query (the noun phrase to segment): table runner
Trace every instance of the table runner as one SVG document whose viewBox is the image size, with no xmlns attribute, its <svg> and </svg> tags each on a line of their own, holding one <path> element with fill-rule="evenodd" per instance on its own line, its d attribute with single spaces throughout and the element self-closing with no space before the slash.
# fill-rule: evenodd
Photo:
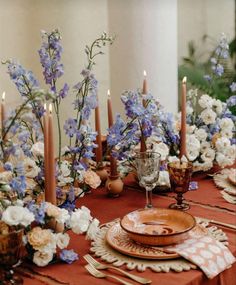
<svg viewBox="0 0 236 285">
<path fill-rule="evenodd" d="M 77 201 L 77 207 L 84 205 L 91 209 L 92 215 L 100 220 L 101 223 L 105 223 L 114 219 L 125 215 L 126 213 L 143 207 L 145 203 L 145 193 L 126 187 L 119 198 L 108 198 L 105 188 L 98 188 Z M 38 268 L 35 266 L 31 266 L 35 271 L 45 276 L 50 276 L 58 281 L 73 285 L 82 285 L 87 284 L 100 285 L 112 284 L 110 280 L 98 279 L 90 276 L 84 268 L 85 262 L 81 256 L 87 254 L 90 246 L 90 242 L 85 240 L 84 236 L 79 236 L 70 232 L 71 240 L 69 247 L 73 249 L 80 254 L 80 259 L 71 265 L 61 264 L 50 265 L 44 268 Z M 236 284 L 236 264 L 233 264 L 232 268 L 226 270 L 212 280 L 208 280 L 200 270 L 192 270 L 180 273 L 155 273 L 149 270 L 144 273 L 134 272 L 135 274 L 152 279 L 154 284 L 163 285 L 167 285 L 167 280 L 169 285 L 197 285 L 201 284 L 214 285 L 218 284 L 225 285 L 232 285 Z M 212 219 L 233 224 L 236 224 L 236 216 L 235 211 L 231 211 L 213 207 L 206 207 L 205 205 L 193 204 L 189 212 L 196 216 Z M 236 231 L 231 229 L 223 228 L 229 239 L 229 248 L 236 257 Z M 155 195 L 153 201 L 155 207 L 166 207 L 173 202 L 173 198 Z M 206 188 L 205 199 L 209 199 L 208 190 Z M 193 195 L 197 195 L 202 192 L 195 191 Z"/>
</svg>

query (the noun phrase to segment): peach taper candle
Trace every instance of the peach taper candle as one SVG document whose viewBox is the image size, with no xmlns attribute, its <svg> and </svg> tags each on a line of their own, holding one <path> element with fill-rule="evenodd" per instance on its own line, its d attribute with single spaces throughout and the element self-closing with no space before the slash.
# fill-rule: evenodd
<svg viewBox="0 0 236 285">
<path fill-rule="evenodd" d="M 100 121 L 100 117 L 99 102 L 98 105 L 95 109 L 95 127 L 97 134 L 96 140 L 97 148 L 95 149 L 96 159 L 97 165 L 102 164 L 102 145 L 101 130 Z"/>
<path fill-rule="evenodd" d="M 186 87 L 187 79 L 185 76 L 182 81 L 182 86 L 181 103 L 181 122 L 180 139 L 180 158 L 182 158 L 182 156 L 186 156 L 186 99 L 187 89 Z"/>
<path fill-rule="evenodd" d="M 48 173 L 49 175 L 48 162 L 48 121 L 47 106 L 45 102 L 44 107 L 43 123 L 44 131 L 44 168 L 45 186 L 45 199 L 47 202 L 50 198 L 49 191 L 49 180 Z"/>
</svg>

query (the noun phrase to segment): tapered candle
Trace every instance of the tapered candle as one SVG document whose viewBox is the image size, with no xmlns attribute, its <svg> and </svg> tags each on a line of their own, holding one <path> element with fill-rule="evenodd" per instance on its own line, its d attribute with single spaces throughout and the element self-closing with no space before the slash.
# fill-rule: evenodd
<svg viewBox="0 0 236 285">
<path fill-rule="evenodd" d="M 2 93 L 1 109 L 1 125 L 2 137 L 4 132 L 4 128 L 5 112 L 5 92 Z"/>
<path fill-rule="evenodd" d="M 48 159 L 47 157 L 48 163 L 48 181 L 49 179 L 48 188 L 48 193 L 47 198 L 48 196 L 48 202 L 50 202 L 55 205 L 56 205 L 56 181 L 55 172 L 56 172 L 54 152 L 54 145 L 53 126 L 52 108 L 52 104 L 49 104 L 48 126 L 48 138 L 47 142 L 48 146 L 47 145 L 48 155 L 47 153 Z"/>
<path fill-rule="evenodd" d="M 143 72 L 144 79 L 143 80 L 143 86 L 142 93 L 143 95 L 147 95 L 148 92 L 147 87 L 147 74 L 145 70 Z M 140 150 L 141 152 L 145 152 L 146 150 L 146 144 L 145 139 L 143 135 L 144 134 L 141 134 L 140 143 Z M 146 100 L 143 99 L 142 103 L 145 108 L 146 106 Z M 142 125 L 142 129 L 146 127 Z"/>
<path fill-rule="evenodd" d="M 102 160 L 102 145 L 101 130 L 100 121 L 100 117 L 99 102 L 98 105 L 95 109 L 95 128 L 97 133 L 96 140 L 97 148 L 95 149 L 96 159 L 97 164 L 101 164 Z"/>
<path fill-rule="evenodd" d="M 108 88 L 107 96 L 108 94 L 107 102 L 108 118 L 108 124 L 109 128 L 111 128 L 113 124 L 113 118 L 112 105 L 111 100 L 110 91 Z M 117 170 L 117 163 L 115 158 L 110 154 L 110 176 L 114 177 L 118 175 Z"/>
<path fill-rule="evenodd" d="M 148 93 L 147 84 L 147 77 L 146 79 L 147 75 L 147 74 L 145 70 L 143 72 L 144 79 L 143 80 L 143 85 L 142 94 L 146 94 L 145 95 Z"/>
<path fill-rule="evenodd" d="M 47 107 L 45 102 L 44 107 L 44 114 L 43 118 L 44 136 L 44 169 L 45 187 L 45 201 L 49 201 L 50 197 L 49 190 L 49 178 L 48 173 L 49 175 L 48 155 L 48 120 Z"/>
<path fill-rule="evenodd" d="M 182 158 L 182 156 L 186 156 L 186 95 L 187 91 L 186 86 L 187 79 L 185 76 L 182 81 L 182 86 L 181 103 L 181 122 L 180 139 L 180 158 Z"/>
</svg>

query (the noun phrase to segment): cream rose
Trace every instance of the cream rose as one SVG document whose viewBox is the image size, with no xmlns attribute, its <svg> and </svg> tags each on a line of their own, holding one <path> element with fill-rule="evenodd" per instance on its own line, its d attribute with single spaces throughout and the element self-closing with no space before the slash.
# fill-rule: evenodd
<svg viewBox="0 0 236 285">
<path fill-rule="evenodd" d="M 91 170 L 87 170 L 84 174 L 84 182 L 90 186 L 91 188 L 95 189 L 101 184 L 101 180 L 100 178 L 95 172 Z"/>
<path fill-rule="evenodd" d="M 43 252 L 37 251 L 34 253 L 33 260 L 33 261 L 37 266 L 42 267 L 46 266 L 53 258 L 53 252 L 47 251 L 48 252 Z"/>
<path fill-rule="evenodd" d="M 48 229 L 43 229 L 39 227 L 34 227 L 27 235 L 27 237 L 28 241 L 32 247 L 36 250 L 37 250 L 41 251 L 51 243 L 53 242 L 53 236 L 52 232 Z"/>
<path fill-rule="evenodd" d="M 62 234 L 64 233 L 58 233 L 56 236 L 56 243 L 59 248 L 62 249 L 66 248 L 68 246 L 70 239 L 69 235 L 66 233 Z"/>
<path fill-rule="evenodd" d="M 161 155 L 161 159 L 162 161 L 166 160 L 167 157 L 169 153 L 169 149 L 167 145 L 165 143 L 161 142 L 159 143 L 157 143 L 153 145 L 153 151 L 154 151 L 160 154 Z"/>
<path fill-rule="evenodd" d="M 28 157 L 23 160 L 23 164 L 25 172 L 25 176 L 29 178 L 35 178 L 38 174 L 40 172 L 40 168 L 36 165 L 35 161 L 31 159 Z"/>
<path fill-rule="evenodd" d="M 60 216 L 60 208 L 59 208 L 56 206 L 48 202 L 46 204 L 46 214 L 50 217 L 56 218 Z"/>
<path fill-rule="evenodd" d="M 34 156 L 37 157 L 44 157 L 44 143 L 42 142 L 38 142 L 36 143 L 31 147 L 31 151 Z"/>
</svg>

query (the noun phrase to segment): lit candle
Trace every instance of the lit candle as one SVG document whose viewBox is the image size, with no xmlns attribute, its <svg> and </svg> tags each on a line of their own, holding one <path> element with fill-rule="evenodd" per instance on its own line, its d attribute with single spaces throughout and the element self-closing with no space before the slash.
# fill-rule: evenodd
<svg viewBox="0 0 236 285">
<path fill-rule="evenodd" d="M 95 109 L 95 128 L 97 133 L 96 140 L 97 148 L 95 150 L 96 156 L 96 160 L 97 164 L 101 164 L 102 160 L 102 141 L 101 134 L 100 119 L 100 115 L 99 104 Z"/>
<path fill-rule="evenodd" d="M 143 80 L 143 87 L 142 94 L 145 94 L 145 96 L 148 92 L 147 85 L 147 77 L 146 79 L 147 75 L 147 74 L 145 70 L 143 72 L 144 79 Z"/>
<path fill-rule="evenodd" d="M 49 192 L 49 179 L 48 175 L 49 171 L 48 158 L 48 121 L 47 106 L 45 102 L 44 107 L 44 114 L 43 118 L 44 136 L 44 169 L 45 187 L 45 200 L 48 201 L 49 201 L 50 197 Z"/>
<path fill-rule="evenodd" d="M 186 95 L 187 91 L 186 90 L 186 85 L 187 79 L 185 76 L 182 81 L 182 88 L 181 105 L 181 122 L 180 139 L 180 158 L 182 158 L 182 156 L 186 156 Z"/>
<path fill-rule="evenodd" d="M 113 124 L 113 116 L 111 100 L 110 91 L 108 88 L 107 96 L 108 94 L 107 102 L 108 118 L 108 124 L 109 128 L 111 128 Z M 118 175 L 117 170 L 117 163 L 115 158 L 110 154 L 110 176 L 113 177 L 117 176 Z"/>
<path fill-rule="evenodd" d="M 5 112 L 5 92 L 2 93 L 1 109 L 1 124 L 2 136 L 4 132 L 4 128 Z"/>
<path fill-rule="evenodd" d="M 48 193 L 46 196 L 49 198 L 46 201 L 50 202 L 55 205 L 56 205 L 56 187 L 55 166 L 54 147 L 53 125 L 52 108 L 52 104 L 49 104 L 49 108 L 48 125 L 48 131 L 47 148 L 48 154 L 45 156 L 47 156 L 48 168 Z"/>
</svg>

